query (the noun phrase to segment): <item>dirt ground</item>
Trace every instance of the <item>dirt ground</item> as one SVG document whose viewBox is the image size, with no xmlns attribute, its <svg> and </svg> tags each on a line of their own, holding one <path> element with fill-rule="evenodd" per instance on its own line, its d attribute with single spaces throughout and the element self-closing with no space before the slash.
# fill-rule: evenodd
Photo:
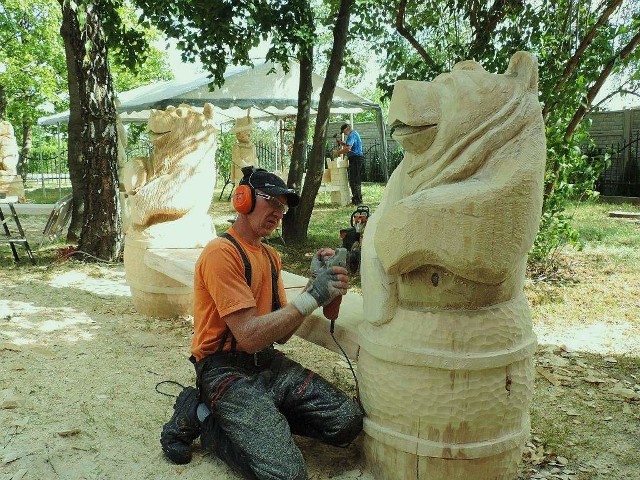
<svg viewBox="0 0 640 480">
<path fill-rule="evenodd" d="M 159 432 L 171 413 L 174 398 L 165 394 L 176 394 L 180 389 L 166 380 L 186 385 L 194 382 L 192 367 L 187 358 L 192 329 L 190 319 L 162 320 L 140 315 L 133 308 L 122 265 L 95 264 L 87 265 L 71 262 L 58 262 L 48 266 L 0 268 L 0 480 L 39 479 L 237 479 L 221 462 L 196 447 L 192 463 L 180 467 L 165 461 L 159 445 Z M 640 478 L 637 465 L 638 439 L 640 380 L 631 368 L 615 370 L 628 354 L 637 361 L 640 351 L 640 340 L 627 332 L 593 331 L 581 341 L 570 328 L 540 324 L 534 325 L 541 344 L 536 356 L 538 374 L 532 411 L 533 429 L 520 479 L 629 480 Z M 311 479 L 372 479 L 364 470 L 360 443 L 343 450 L 298 439 L 308 464 Z M 353 389 L 353 380 L 346 364 L 339 356 L 303 341 L 293 339 L 283 350 L 345 389 Z M 565 450 L 550 445 L 550 433 Z"/>
<path fill-rule="evenodd" d="M 173 381 L 185 385 L 194 383 L 192 368 L 187 358 L 192 329 L 190 319 L 161 320 L 137 314 L 132 306 L 122 267 L 100 265 L 70 269 L 66 267 L 21 272 L 17 279 L 11 270 L 0 271 L 3 292 L 0 301 L 0 357 L 2 365 L 0 376 L 0 479 L 168 479 L 237 478 L 220 462 L 196 448 L 193 461 L 186 466 L 174 466 L 163 458 L 159 443 L 159 431 L 171 414 L 174 398 L 160 393 L 177 394 L 179 387 L 158 382 Z M 301 440 L 312 478 L 362 478 L 359 469 L 360 454 L 356 445 L 344 450 L 322 446 Z M 310 356 L 309 364 L 322 363 L 326 374 L 334 376 L 332 370 L 348 371 L 338 357 L 298 340 L 285 348 L 294 356 Z"/>
</svg>

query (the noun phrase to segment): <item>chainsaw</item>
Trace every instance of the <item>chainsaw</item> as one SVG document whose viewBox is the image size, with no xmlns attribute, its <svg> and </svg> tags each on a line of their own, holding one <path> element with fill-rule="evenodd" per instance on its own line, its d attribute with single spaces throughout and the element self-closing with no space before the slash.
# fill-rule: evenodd
<svg viewBox="0 0 640 480">
<path fill-rule="evenodd" d="M 342 247 L 346 249 L 348 253 L 347 258 L 347 268 L 352 273 L 358 273 L 360 265 L 360 254 L 362 237 L 370 212 L 369 207 L 364 205 L 359 205 L 352 214 L 350 220 L 351 228 L 340 229 L 340 236 L 342 240 Z"/>
</svg>

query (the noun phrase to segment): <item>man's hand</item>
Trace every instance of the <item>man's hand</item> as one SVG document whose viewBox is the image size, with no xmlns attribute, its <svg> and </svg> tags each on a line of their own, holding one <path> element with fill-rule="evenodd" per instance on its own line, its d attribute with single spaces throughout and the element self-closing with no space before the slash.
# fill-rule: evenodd
<svg viewBox="0 0 640 480">
<path fill-rule="evenodd" d="M 348 278 L 346 268 L 336 266 L 323 271 L 312 283 L 310 287 L 307 291 L 317 302 L 318 306 L 325 306 L 338 296 L 346 294 L 348 287 Z"/>
<path fill-rule="evenodd" d="M 327 248 L 323 248 L 318 251 L 314 256 L 311 261 L 310 269 L 311 275 L 312 280 L 318 277 L 326 268 L 326 263 L 335 253 L 333 249 Z"/>
<path fill-rule="evenodd" d="M 346 293 L 348 289 L 348 273 L 346 269 L 338 266 L 334 266 L 324 270 L 312 281 L 305 291 L 294 299 L 292 303 L 303 316 L 307 316 L 313 312 L 317 307 L 329 304 L 333 299 Z"/>
</svg>

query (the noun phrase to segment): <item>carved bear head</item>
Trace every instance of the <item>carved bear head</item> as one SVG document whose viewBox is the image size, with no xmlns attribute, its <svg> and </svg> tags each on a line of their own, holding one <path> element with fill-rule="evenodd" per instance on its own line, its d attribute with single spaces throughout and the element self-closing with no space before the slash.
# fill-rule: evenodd
<svg viewBox="0 0 640 480">
<path fill-rule="evenodd" d="M 537 85 L 538 79 L 536 58 L 527 52 L 518 52 L 512 58 L 505 74 L 490 74 L 474 61 L 466 61 L 456 64 L 451 72 L 443 73 L 430 82 L 403 80 L 396 82 L 389 110 L 388 122 L 393 130 L 393 137 L 406 150 L 404 172 L 416 181 L 413 190 L 467 178 L 480 167 L 489 149 L 497 149 L 504 132 L 513 132 L 541 119 Z"/>
</svg>

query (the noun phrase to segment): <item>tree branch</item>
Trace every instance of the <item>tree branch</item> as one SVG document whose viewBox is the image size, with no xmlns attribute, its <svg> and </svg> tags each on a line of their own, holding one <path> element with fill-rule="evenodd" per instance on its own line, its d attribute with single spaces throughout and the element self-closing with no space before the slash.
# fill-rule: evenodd
<svg viewBox="0 0 640 480">
<path fill-rule="evenodd" d="M 425 62 L 433 69 L 437 69 L 438 66 L 431 56 L 426 51 L 422 46 L 406 28 L 404 24 L 404 18 L 407 4 L 407 0 L 400 0 L 396 17 L 396 22 L 395 27 L 399 34 L 405 38 L 418 53 Z"/>
<path fill-rule="evenodd" d="M 471 9 L 467 10 L 469 17 L 470 24 L 474 32 L 474 37 L 469 46 L 469 52 L 471 56 L 483 57 L 491 41 L 491 35 L 496 29 L 499 23 L 511 12 L 516 11 L 520 11 L 524 8 L 524 4 L 522 0 L 496 0 L 487 12 L 479 12 L 479 3 L 475 1 L 470 5 Z"/>
<path fill-rule="evenodd" d="M 621 4 L 623 0 L 611 0 L 608 6 L 596 22 L 587 33 L 574 53 L 565 66 L 563 73 L 559 81 L 554 88 L 554 93 L 559 93 L 573 75 L 583 56 L 586 50 L 591 44 L 596 37 L 598 28 L 602 26 Z M 545 104 L 543 111 L 543 118 L 546 118 L 549 112 L 557 103 L 552 101 Z"/>
<path fill-rule="evenodd" d="M 613 70 L 615 64 L 624 60 L 633 53 L 640 43 L 640 30 L 629 42 L 626 46 L 621 49 L 619 53 L 611 58 L 604 67 L 601 73 L 595 83 L 591 87 L 587 93 L 585 101 L 578 109 L 574 115 L 565 132 L 565 140 L 569 141 L 579 124 L 590 109 L 592 103 L 602 86 Z"/>
</svg>

